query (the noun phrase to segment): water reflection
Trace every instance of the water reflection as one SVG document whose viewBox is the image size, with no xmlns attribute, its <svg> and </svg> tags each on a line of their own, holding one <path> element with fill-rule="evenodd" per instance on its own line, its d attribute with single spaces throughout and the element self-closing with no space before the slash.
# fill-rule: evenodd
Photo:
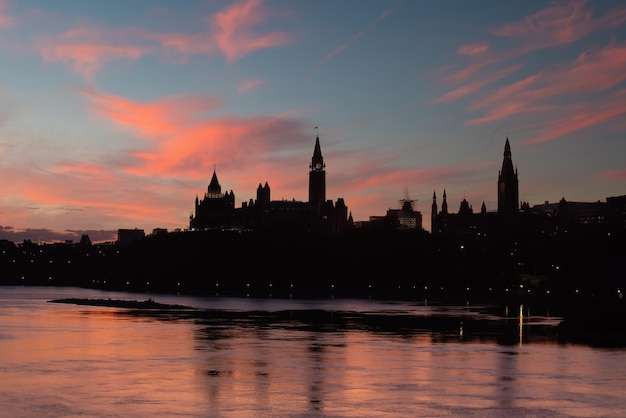
<svg viewBox="0 0 626 418">
<path fill-rule="evenodd" d="M 509 409 L 514 408 L 514 400 L 517 390 L 516 386 L 517 382 L 516 376 L 518 375 L 517 362 L 518 352 L 514 349 L 503 351 L 501 351 L 497 361 L 498 373 L 498 384 L 494 385 L 495 397 L 498 407 Z"/>
<path fill-rule="evenodd" d="M 447 405 L 447 398 L 458 396 L 458 385 L 462 385 L 468 398 L 463 408 L 481 408 L 490 405 L 506 409 L 516 407 L 518 366 L 518 349 L 525 341 L 532 341 L 530 333 L 523 332 L 525 327 L 535 326 L 539 332 L 531 334 L 540 341 L 550 338 L 549 325 L 540 326 L 521 306 L 516 309 L 520 314 L 511 318 L 500 317 L 486 309 L 430 307 L 417 313 L 383 311 L 367 312 L 326 311 L 319 309 L 272 311 L 216 311 L 196 320 L 195 350 L 201 354 L 202 371 L 198 383 L 204 387 L 211 407 L 222 410 L 233 403 L 246 410 L 264 410 L 266 405 L 273 405 L 273 413 L 293 411 L 342 415 L 347 411 L 337 410 L 337 405 L 360 405 L 359 410 L 380 414 L 403 415 L 395 406 L 415 403 L 423 413 L 430 414 Z M 492 347 L 511 347 L 510 349 L 493 351 Z"/>
<path fill-rule="evenodd" d="M 555 318 L 534 315 L 525 307 L 511 306 L 508 315 L 504 307 L 449 307 L 358 301 L 275 301 L 175 299 L 176 303 L 200 307 L 194 312 L 142 311 L 45 303 L 51 293 L 35 297 L 0 292 L 0 353 L 0 402 L 7 417 L 54 416 L 96 416 L 119 417 L 154 416 L 286 416 L 622 416 L 626 403 L 622 390 L 626 371 L 626 350 L 605 350 L 559 343 L 552 334 Z"/>
</svg>

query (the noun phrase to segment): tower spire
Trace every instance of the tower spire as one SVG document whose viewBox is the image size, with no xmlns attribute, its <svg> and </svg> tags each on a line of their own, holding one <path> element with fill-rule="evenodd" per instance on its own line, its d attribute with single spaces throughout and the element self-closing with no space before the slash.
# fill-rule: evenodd
<svg viewBox="0 0 626 418">
<path fill-rule="evenodd" d="M 317 135 L 316 137 L 313 155 L 311 161 L 309 175 L 309 203 L 313 206 L 318 206 L 326 201 L 325 166 L 320 144 L 319 138 Z"/>
<path fill-rule="evenodd" d="M 518 177 L 517 169 L 514 169 L 510 144 L 508 135 L 505 142 L 502 166 L 498 176 L 498 214 L 504 226 L 508 228 L 512 227 L 519 210 L 519 200 Z"/>
</svg>

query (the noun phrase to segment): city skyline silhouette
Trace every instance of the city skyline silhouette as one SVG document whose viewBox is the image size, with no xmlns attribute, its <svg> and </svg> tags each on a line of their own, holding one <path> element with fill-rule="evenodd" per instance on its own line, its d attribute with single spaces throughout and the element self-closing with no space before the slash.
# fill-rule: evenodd
<svg viewBox="0 0 626 418">
<path fill-rule="evenodd" d="M 196 0 L 174 7 L 169 1 L 95 4 L 75 2 L 52 3 L 0 1 L 0 55 L 7 64 L 0 71 L 0 172 L 5 180 L 0 197 L 0 239 L 54 242 L 79 239 L 85 233 L 95 242 L 113 240 L 118 229 L 185 229 L 188 225 L 189 199 L 207 187 L 215 166 L 224 186 L 236 192 L 236 206 L 255 198 L 258 182 L 269 182 L 275 199 L 307 201 L 307 168 L 312 139 L 319 135 L 327 163 L 327 196 L 344 199 L 356 223 L 398 208 L 406 190 L 428 231 L 433 191 L 440 197 L 445 189 L 450 210 L 456 212 L 463 201 L 491 212 L 498 206 L 494 179 L 500 167 L 502 143 L 508 136 L 520 174 L 519 201 L 534 206 L 549 201 L 594 202 L 625 194 L 626 114 L 626 8 L 619 0 L 503 4 L 490 1 L 474 5 L 463 1 L 428 2 L 388 1 L 358 5 L 326 1 L 281 3 L 268 0 L 240 0 L 214 3 Z"/>
</svg>

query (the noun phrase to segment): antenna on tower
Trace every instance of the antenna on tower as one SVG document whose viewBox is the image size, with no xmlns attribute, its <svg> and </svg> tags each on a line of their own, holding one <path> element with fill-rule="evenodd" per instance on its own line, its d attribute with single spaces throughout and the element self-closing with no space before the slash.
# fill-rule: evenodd
<svg viewBox="0 0 626 418">
<path fill-rule="evenodd" d="M 318 130 L 318 126 L 315 126 L 314 129 L 316 133 L 316 137 L 320 136 L 319 135 Z"/>
<path fill-rule="evenodd" d="M 404 190 L 404 198 L 399 201 L 401 205 L 402 208 L 404 208 L 406 203 L 407 204 L 411 207 L 411 210 L 413 208 L 413 204 L 415 201 L 414 199 L 410 199 L 408 189 L 408 187 L 405 187 Z"/>
</svg>

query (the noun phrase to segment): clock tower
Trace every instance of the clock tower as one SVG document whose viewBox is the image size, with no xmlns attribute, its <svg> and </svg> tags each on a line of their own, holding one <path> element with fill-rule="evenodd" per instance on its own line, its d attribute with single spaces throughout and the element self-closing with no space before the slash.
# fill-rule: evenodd
<svg viewBox="0 0 626 418">
<path fill-rule="evenodd" d="M 314 151 L 310 165 L 309 178 L 309 206 L 319 208 L 326 200 L 325 164 L 324 163 L 318 136 L 316 138 Z"/>
<path fill-rule="evenodd" d="M 498 175 L 498 207 L 497 212 L 503 227 L 509 228 L 513 227 L 517 218 L 519 210 L 519 202 L 518 175 L 517 170 L 513 168 L 511 149 L 508 137 L 506 139 L 502 167 Z"/>
</svg>

